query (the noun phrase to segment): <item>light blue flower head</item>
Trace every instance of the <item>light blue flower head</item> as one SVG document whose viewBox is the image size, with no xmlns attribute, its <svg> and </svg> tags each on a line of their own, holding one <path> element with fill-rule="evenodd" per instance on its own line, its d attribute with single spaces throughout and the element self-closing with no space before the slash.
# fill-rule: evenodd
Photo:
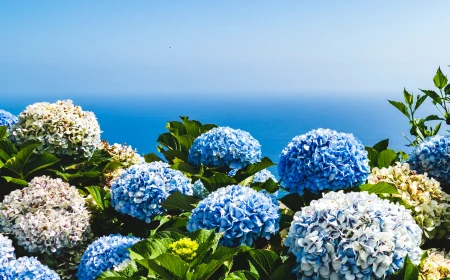
<svg viewBox="0 0 450 280">
<path fill-rule="evenodd" d="M 16 280 L 20 279 L 27 280 L 60 280 L 60 278 L 55 272 L 51 270 L 46 266 L 42 264 L 34 257 L 21 257 L 21 258 L 0 264 L 0 279 L 5 280 Z"/>
<path fill-rule="evenodd" d="M 202 180 L 198 180 L 192 185 L 193 191 L 193 195 L 197 197 L 202 198 L 202 199 L 209 195 L 209 191 L 206 189 L 204 185 L 201 181 Z"/>
<path fill-rule="evenodd" d="M 261 160 L 261 144 L 247 132 L 239 129 L 233 129 L 229 127 L 216 127 L 196 138 L 189 152 L 188 161 L 197 167 L 201 164 L 206 166 L 213 167 L 242 168 Z"/>
<path fill-rule="evenodd" d="M 326 193 L 322 199 L 312 201 L 310 205 L 295 214 L 284 244 L 289 247 L 289 251 L 297 257 L 297 266 L 292 270 L 301 279 L 383 279 L 399 270 L 403 266 L 405 258 L 409 255 L 413 263 L 419 264 L 422 253 L 420 248 L 422 233 L 420 227 L 416 224 L 409 211 L 400 205 L 391 203 L 387 200 L 383 200 L 374 194 L 369 194 L 365 192 L 345 194 L 343 191 Z"/>
<path fill-rule="evenodd" d="M 263 183 L 270 179 L 271 179 L 275 182 L 277 182 L 277 180 L 275 177 L 269 170 L 265 169 L 256 173 L 254 176 L 253 182 L 256 183 Z"/>
<path fill-rule="evenodd" d="M 119 178 L 114 181 L 111 186 L 111 205 L 120 213 L 128 215 L 145 221 L 149 224 L 154 216 L 162 214 L 164 210 L 161 205 L 171 193 L 178 191 L 186 195 L 192 195 L 193 191 L 189 179 L 180 171 L 171 169 L 167 163 L 161 162 L 153 162 L 134 165 L 124 171 Z"/>
<path fill-rule="evenodd" d="M 12 244 L 12 241 L 8 238 L 7 237 L 0 234 L 0 264 L 4 262 L 7 262 L 15 259 L 16 257 L 14 251 L 15 250 Z"/>
<path fill-rule="evenodd" d="M 79 280 L 93 280 L 102 273 L 108 270 L 116 268 L 124 262 L 129 261 L 129 253 L 128 249 L 140 240 L 139 238 L 128 236 L 114 235 L 110 235 L 99 238 L 89 245 L 87 249 L 82 256 L 80 262 L 78 269 L 77 276 Z"/>
<path fill-rule="evenodd" d="M 429 137 L 420 143 L 409 155 L 408 162 L 410 165 L 410 169 L 422 174 L 426 172 L 429 176 L 434 178 L 442 184 L 448 185 L 450 180 L 450 135 L 443 136 L 439 135 L 434 135 L 436 136 Z"/>
<path fill-rule="evenodd" d="M 302 196 L 305 189 L 314 194 L 318 194 L 325 190 L 338 190 L 353 187 L 363 184 L 366 180 L 370 172 L 370 168 L 368 162 L 367 152 L 363 144 L 351 134 L 337 132 L 329 129 L 317 129 L 300 136 L 296 136 L 284 149 L 281 154 L 278 166 L 278 172 L 285 189 L 292 193 L 297 193 Z"/>
<path fill-rule="evenodd" d="M 18 122 L 18 117 L 14 115 L 7 111 L 0 109 L 0 126 L 6 126 L 9 128 L 11 128 L 14 124 Z"/>
<path fill-rule="evenodd" d="M 251 188 L 238 185 L 231 185 L 217 190 L 209 195 L 199 203 L 193 211 L 187 224 L 187 229 L 190 232 L 200 229 L 215 229 L 216 232 L 225 233 L 219 242 L 223 245 L 233 247 L 241 245 L 246 245 L 251 246 L 257 238 L 261 237 L 268 239 L 279 230 L 280 214 L 278 207 L 278 202 L 272 197 L 262 192 L 258 192 Z"/>
</svg>

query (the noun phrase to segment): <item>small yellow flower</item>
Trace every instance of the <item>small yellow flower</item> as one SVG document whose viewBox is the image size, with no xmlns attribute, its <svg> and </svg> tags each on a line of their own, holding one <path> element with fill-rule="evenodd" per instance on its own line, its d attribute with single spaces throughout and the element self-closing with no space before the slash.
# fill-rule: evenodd
<svg viewBox="0 0 450 280">
<path fill-rule="evenodd" d="M 187 260 L 191 260 L 197 256 L 196 252 L 199 246 L 197 242 L 192 240 L 189 238 L 183 238 L 169 245 L 170 248 L 172 252 L 180 256 L 182 259 Z"/>
</svg>

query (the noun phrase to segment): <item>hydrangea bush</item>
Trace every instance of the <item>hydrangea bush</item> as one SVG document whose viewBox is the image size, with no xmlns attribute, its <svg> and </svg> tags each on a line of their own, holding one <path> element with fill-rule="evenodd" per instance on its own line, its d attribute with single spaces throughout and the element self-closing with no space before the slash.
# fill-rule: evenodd
<svg viewBox="0 0 450 280">
<path fill-rule="evenodd" d="M 446 253 L 445 251 L 435 249 L 427 250 L 427 257 L 421 262 L 420 267 L 420 275 L 421 279 L 428 280 L 435 280 L 444 279 L 450 277 L 450 253 Z"/>
<path fill-rule="evenodd" d="M 258 141 L 251 136 L 248 132 L 238 129 L 233 129 L 229 127 L 218 127 L 212 129 L 196 138 L 189 152 L 189 162 L 196 166 L 202 164 L 209 167 L 225 167 L 233 169 L 236 168 L 242 168 L 254 163 L 260 161 L 262 156 L 261 151 L 261 146 Z"/>
<path fill-rule="evenodd" d="M 295 137 L 284 149 L 281 154 L 278 166 L 278 172 L 285 188 L 291 193 L 297 193 L 301 196 L 306 190 L 314 194 L 318 194 L 323 191 L 328 190 L 338 190 L 356 186 L 363 184 L 366 180 L 370 172 L 368 161 L 367 152 L 361 142 L 351 134 L 341 133 L 328 129 L 317 129 L 300 136 Z"/>
<path fill-rule="evenodd" d="M 12 128 L 10 136 L 11 140 L 20 146 L 28 142 L 35 141 L 42 143 L 39 151 L 45 151 L 60 156 L 65 155 L 77 158 L 89 158 L 100 143 L 100 128 L 94 113 L 81 110 L 81 106 L 75 106 L 71 100 L 53 102 L 51 103 L 44 102 L 31 104 L 24 111 L 19 114 L 18 122 Z"/>
<path fill-rule="evenodd" d="M 5 262 L 6 262 L 16 259 L 14 251 L 16 251 L 15 250 L 10 239 L 5 236 L 1 234 L 0 235 L 0 265 Z"/>
<path fill-rule="evenodd" d="M 258 237 L 268 239 L 279 230 L 279 224 L 281 215 L 278 208 L 278 202 L 272 197 L 262 192 L 258 192 L 250 188 L 237 185 L 234 185 L 219 189 L 209 195 L 199 203 L 192 213 L 187 224 L 187 229 L 191 232 L 200 229 L 213 229 L 224 234 L 221 240 L 222 245 L 236 247 L 234 246 L 245 245 L 251 246 Z"/>
<path fill-rule="evenodd" d="M 17 241 L 19 245 L 24 247 L 28 252 L 35 253 L 58 254 L 67 249 L 73 248 L 80 245 L 88 240 L 90 233 L 90 218 L 89 213 L 86 208 L 84 200 L 76 189 L 60 179 L 52 179 L 49 177 L 43 176 L 34 178 L 29 185 L 21 190 L 15 190 L 5 197 L 2 203 L 0 203 L 0 231 L 12 235 Z"/>
<path fill-rule="evenodd" d="M 152 218 L 165 212 L 161 204 L 165 201 L 170 194 L 176 191 L 180 192 L 186 195 L 192 195 L 193 191 L 189 179 L 180 171 L 171 169 L 168 164 L 161 162 L 151 162 L 132 166 L 124 171 L 121 175 L 111 186 L 111 205 L 120 213 L 128 215 L 143 220 L 149 224 Z"/>
<path fill-rule="evenodd" d="M 450 230 L 450 196 L 441 190 L 440 184 L 436 180 L 410 170 L 408 163 L 396 163 L 396 165 L 388 168 L 373 168 L 368 180 L 369 184 L 375 184 L 382 181 L 393 184 L 401 194 L 392 196 L 401 198 L 404 203 L 410 207 L 414 218 L 423 231 L 426 238 L 431 239 L 444 237 Z"/>
<path fill-rule="evenodd" d="M 409 155 L 408 162 L 412 170 L 415 170 L 420 173 L 426 173 L 440 182 L 441 184 L 448 185 L 450 181 L 450 135 L 443 136 L 439 135 L 434 135 L 436 136 L 429 137 L 416 146 L 414 150 Z"/>
<path fill-rule="evenodd" d="M 300 279 L 383 279 L 402 268 L 406 256 L 408 255 L 414 264 L 419 264 L 422 252 L 420 248 L 422 231 L 411 216 L 409 211 L 403 207 L 379 198 L 375 195 L 364 192 L 358 193 L 346 193 L 341 191 L 327 193 L 321 199 L 312 201 L 310 205 L 295 214 L 284 244 L 289 247 L 289 251 L 296 256 L 298 264 L 294 270 Z"/>
<path fill-rule="evenodd" d="M 6 126 L 9 128 L 10 128 L 18 121 L 18 117 L 14 115 L 7 111 L 0 109 L 0 126 Z"/>
<path fill-rule="evenodd" d="M 34 257 L 21 257 L 21 258 L 0 264 L 0 279 L 5 280 L 60 280 L 60 278 L 55 272 L 51 270 L 46 266 L 42 264 Z"/>
<path fill-rule="evenodd" d="M 89 246 L 82 256 L 80 264 L 78 269 L 77 276 L 79 280 L 93 280 L 102 273 L 107 270 L 119 267 L 124 263 L 129 262 L 129 253 L 128 249 L 141 239 L 132 236 L 108 235 L 97 239 Z"/>
</svg>

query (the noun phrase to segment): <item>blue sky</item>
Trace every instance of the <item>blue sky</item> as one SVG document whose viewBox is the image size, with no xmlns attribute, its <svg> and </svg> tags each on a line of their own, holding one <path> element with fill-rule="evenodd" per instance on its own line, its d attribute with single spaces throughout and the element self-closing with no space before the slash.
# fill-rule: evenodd
<svg viewBox="0 0 450 280">
<path fill-rule="evenodd" d="M 450 73 L 450 16 L 450 1 L 263 1 L 228 0 L 224 1 L 138 1 L 0 1 L 0 95 L 53 94 L 107 95 L 142 94 L 215 94 L 219 95 L 238 94 L 262 94 L 309 95 L 314 94 L 355 96 L 360 95 L 400 96 L 403 86 L 413 90 L 432 87 L 432 76 L 440 64 L 446 73 Z"/>
</svg>

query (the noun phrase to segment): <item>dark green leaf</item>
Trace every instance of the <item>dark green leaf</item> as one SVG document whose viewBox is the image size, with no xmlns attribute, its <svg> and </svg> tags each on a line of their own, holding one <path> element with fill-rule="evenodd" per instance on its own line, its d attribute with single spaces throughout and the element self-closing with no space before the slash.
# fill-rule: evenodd
<svg viewBox="0 0 450 280">
<path fill-rule="evenodd" d="M 165 268 L 171 275 L 175 276 L 176 279 L 183 279 L 189 269 L 189 264 L 184 261 L 177 255 L 166 253 L 160 255 L 154 259 L 153 260 L 161 266 Z"/>
<path fill-rule="evenodd" d="M 183 153 L 183 152 L 176 150 L 166 150 L 168 151 L 164 151 L 163 154 L 167 161 L 168 161 L 171 163 L 173 163 L 177 158 L 185 162 L 189 161 L 188 160 L 188 156 L 187 153 Z"/>
<path fill-rule="evenodd" d="M 251 186 L 254 189 L 260 191 L 258 190 L 263 190 L 263 189 L 270 193 L 272 193 L 276 192 L 279 188 L 279 184 L 271 179 L 270 177 L 268 180 L 262 183 L 252 183 Z"/>
<path fill-rule="evenodd" d="M 182 123 L 178 121 L 171 121 L 173 122 L 168 122 L 166 125 L 166 127 L 169 131 L 175 135 L 186 135 L 187 133 L 186 127 L 185 127 L 184 123 Z"/>
<path fill-rule="evenodd" d="M 266 250 L 265 250 L 256 249 L 249 252 L 250 258 L 250 260 L 254 266 L 255 266 L 258 271 L 260 276 L 264 275 L 268 277 L 269 276 L 270 276 L 275 268 L 275 263 L 278 258 L 278 256 L 275 252 Z"/>
<path fill-rule="evenodd" d="M 439 67 L 434 78 L 433 79 L 434 83 L 437 88 L 442 89 L 446 86 L 448 81 L 447 77 L 443 74 L 440 68 L 441 67 Z"/>
<path fill-rule="evenodd" d="M 379 154 L 374 148 L 365 146 L 365 148 L 368 153 L 369 165 L 371 169 L 375 167 L 378 167 L 378 160 Z"/>
<path fill-rule="evenodd" d="M 389 279 L 396 280 L 415 280 L 419 279 L 419 268 L 411 262 L 411 261 L 408 255 L 407 255 L 404 262 L 403 268 L 389 278 Z"/>
<path fill-rule="evenodd" d="M 207 178 L 203 178 L 202 182 L 207 190 L 210 192 L 212 192 L 218 189 L 218 188 L 236 184 L 237 182 L 234 178 L 230 177 L 225 174 L 221 173 L 216 173 L 211 177 Z"/>
<path fill-rule="evenodd" d="M 303 199 L 297 194 L 287 194 L 280 199 L 281 202 L 290 209 L 295 212 L 301 210 L 301 209 L 304 205 L 303 203 Z"/>
<path fill-rule="evenodd" d="M 15 178 L 8 176 L 2 176 L 6 181 L 12 183 L 17 184 L 23 186 L 27 186 L 28 184 L 28 182 L 24 180 L 16 178 Z"/>
<path fill-rule="evenodd" d="M 426 121 L 441 120 L 446 120 L 436 115 L 430 115 L 426 117 L 425 120 Z"/>
<path fill-rule="evenodd" d="M 180 146 L 175 136 L 169 133 L 164 133 L 158 136 L 157 142 L 171 150 L 180 150 Z"/>
<path fill-rule="evenodd" d="M 405 88 L 403 93 L 404 95 L 404 99 L 407 105 L 408 104 L 410 106 L 412 105 L 413 101 L 413 95 L 411 94 L 407 91 L 406 90 Z"/>
<path fill-rule="evenodd" d="M 220 239 L 223 234 L 219 234 L 214 232 L 214 230 L 206 230 L 202 229 L 193 232 L 188 235 L 189 238 L 196 241 L 199 245 L 197 252 L 197 257 L 191 262 L 191 266 L 194 266 L 202 262 L 203 258 L 207 255 L 210 250 L 215 251 L 218 245 Z"/>
<path fill-rule="evenodd" d="M 294 273 L 292 273 L 292 268 L 297 264 L 293 261 L 289 261 L 277 267 L 269 279 L 272 280 L 281 280 L 279 279 L 286 280 L 295 280 L 296 278 Z"/>
<path fill-rule="evenodd" d="M 381 152 L 378 158 L 378 166 L 379 168 L 388 167 L 392 165 L 397 159 L 397 154 L 392 150 L 385 150 Z"/>
<path fill-rule="evenodd" d="M 111 161 L 109 162 L 108 162 L 106 166 L 103 168 L 102 172 L 104 173 L 112 171 L 117 169 L 123 167 L 123 164 L 121 162 Z"/>
<path fill-rule="evenodd" d="M 30 157 L 36 148 L 40 146 L 40 144 L 34 143 L 35 144 L 30 144 L 26 146 L 18 152 L 15 156 L 11 158 L 5 163 L 4 168 L 7 168 L 12 171 L 18 175 L 22 177 L 23 175 L 23 170 Z"/>
<path fill-rule="evenodd" d="M 10 157 L 7 153 L 2 150 L 0 150 L 0 159 L 4 160 L 6 162 Z"/>
<path fill-rule="evenodd" d="M 249 271 L 242 270 L 240 271 L 235 271 L 231 273 L 227 276 L 225 280 L 256 280 L 260 279 L 258 275 Z"/>
<path fill-rule="evenodd" d="M 388 148 L 389 143 L 389 139 L 385 139 L 383 140 L 382 140 L 375 144 L 373 147 L 378 153 L 380 153 Z"/>
<path fill-rule="evenodd" d="M 0 140 L 3 140 L 7 138 L 8 134 L 8 127 L 6 126 L 0 126 Z"/>
<path fill-rule="evenodd" d="M 18 150 L 16 148 L 10 141 L 6 140 L 0 140 L 0 150 L 2 150 L 11 157 L 15 154 L 17 154 Z"/>
<path fill-rule="evenodd" d="M 450 95 L 450 84 L 448 84 L 444 89 L 444 91 L 446 95 Z"/>
<path fill-rule="evenodd" d="M 409 120 L 410 119 L 410 115 L 408 111 L 408 109 L 405 104 L 404 104 L 400 102 L 389 100 L 387 101 L 390 103 L 406 116 L 407 116 Z"/>
<path fill-rule="evenodd" d="M 238 182 L 242 181 L 260 171 L 269 167 L 276 165 L 276 164 L 271 161 L 268 157 L 265 157 L 261 159 L 261 161 L 254 164 L 252 164 L 238 171 L 234 177 Z"/>
<path fill-rule="evenodd" d="M 146 259 L 152 259 L 168 251 L 168 246 L 172 243 L 182 238 L 184 235 L 171 231 L 163 231 L 157 233 L 149 239 L 145 239 L 138 242 L 130 248 L 130 258 L 135 260 Z"/>
<path fill-rule="evenodd" d="M 96 186 L 91 186 L 85 188 L 89 193 L 92 197 L 96 203 L 96 204 L 101 210 L 105 210 L 108 206 L 109 207 L 110 200 L 109 199 L 109 193 L 104 189 L 100 187 Z"/>
<path fill-rule="evenodd" d="M 432 90 L 424 90 L 420 89 L 420 90 L 432 99 L 434 104 L 441 104 L 442 101 L 440 95 L 436 92 Z"/>
<path fill-rule="evenodd" d="M 417 96 L 417 98 L 414 110 L 416 110 L 421 106 L 428 96 L 426 95 L 421 96 L 419 93 Z"/>
<path fill-rule="evenodd" d="M 56 163 L 59 162 L 59 159 L 50 153 L 45 152 L 41 154 L 34 157 L 34 155 L 32 158 L 29 163 L 25 166 L 24 170 L 25 178 L 29 176 L 33 173 L 37 171 L 45 168 L 51 166 Z"/>
<path fill-rule="evenodd" d="M 366 191 L 370 193 L 379 194 L 397 194 L 399 193 L 396 187 L 391 184 L 384 182 L 380 182 L 374 185 L 372 184 L 366 184 L 359 186 L 359 190 L 362 191 Z"/>
<path fill-rule="evenodd" d="M 161 158 L 154 153 L 150 153 L 145 155 L 144 154 L 144 158 L 147 163 L 149 163 L 159 161 L 164 161 Z"/>
<path fill-rule="evenodd" d="M 176 191 L 171 194 L 167 198 L 164 202 L 161 203 L 162 207 L 163 207 L 168 210 L 175 210 L 190 211 L 195 208 L 194 204 L 197 204 L 200 200 L 199 198 L 191 196 L 187 196 L 177 191 Z"/>
<path fill-rule="evenodd" d="M 177 162 L 172 165 L 171 168 L 174 169 L 181 171 L 185 173 L 192 174 L 197 174 L 199 171 L 199 169 L 193 166 L 188 163 L 184 162 L 180 161 L 182 162 Z"/>
<path fill-rule="evenodd" d="M 438 123 L 433 130 L 431 135 L 436 135 L 439 131 L 441 127 L 441 124 L 443 123 Z"/>
</svg>

